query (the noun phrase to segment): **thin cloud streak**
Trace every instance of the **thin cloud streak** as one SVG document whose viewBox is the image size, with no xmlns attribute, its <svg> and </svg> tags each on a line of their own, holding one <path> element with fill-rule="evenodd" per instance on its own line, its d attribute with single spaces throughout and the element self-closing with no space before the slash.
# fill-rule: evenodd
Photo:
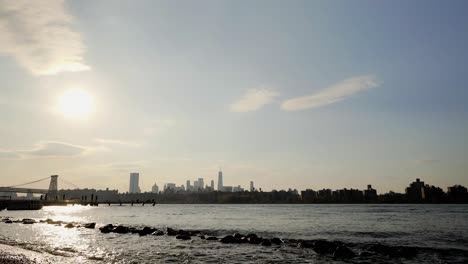
<svg viewBox="0 0 468 264">
<path fill-rule="evenodd" d="M 95 141 L 101 144 L 106 145 L 122 146 L 127 147 L 139 147 L 143 144 L 136 142 L 124 140 L 112 139 L 96 138 Z"/>
<path fill-rule="evenodd" d="M 101 149 L 98 147 L 92 147 L 80 146 L 62 142 L 52 141 L 39 141 L 32 149 L 22 150 L 0 150 L 0 159 L 17 159 L 40 158 L 58 158 L 75 157 L 84 155 L 92 151 Z"/>
<path fill-rule="evenodd" d="M 268 89 L 263 88 L 261 89 L 251 89 L 247 90 L 243 97 L 238 100 L 230 105 L 230 112 L 246 112 L 255 111 L 268 104 L 273 103 L 276 97 L 279 96 L 279 93 Z"/>
<path fill-rule="evenodd" d="M 38 1 L 18 0 L 12 1 L 4 0 L 0 0 L 0 53 L 7 54 L 13 56 L 20 65 L 28 70 L 35 75 L 49 75 L 69 71 L 73 72 L 89 70 L 91 68 L 85 64 L 83 57 L 85 50 L 81 34 L 72 30 L 71 26 L 73 18 L 67 11 L 63 0 Z"/>
<path fill-rule="evenodd" d="M 289 99 L 284 101 L 281 105 L 281 109 L 285 111 L 295 111 L 316 108 L 339 102 L 357 93 L 380 86 L 379 84 L 373 76 L 365 75 L 351 78 L 342 81 L 324 89 L 314 94 L 306 96 Z"/>
</svg>

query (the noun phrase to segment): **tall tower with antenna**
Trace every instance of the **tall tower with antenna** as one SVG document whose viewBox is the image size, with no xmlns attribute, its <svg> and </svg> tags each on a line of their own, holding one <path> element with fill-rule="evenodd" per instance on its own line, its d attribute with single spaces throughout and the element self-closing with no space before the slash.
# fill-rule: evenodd
<svg viewBox="0 0 468 264">
<path fill-rule="evenodd" d="M 218 191 L 222 191 L 223 189 L 223 174 L 221 170 L 221 168 L 218 173 Z"/>
</svg>

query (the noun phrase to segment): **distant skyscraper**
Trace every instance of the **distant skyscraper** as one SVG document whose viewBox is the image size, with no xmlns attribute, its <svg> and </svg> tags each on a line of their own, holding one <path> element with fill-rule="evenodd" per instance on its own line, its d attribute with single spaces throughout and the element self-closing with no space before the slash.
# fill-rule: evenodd
<svg viewBox="0 0 468 264">
<path fill-rule="evenodd" d="M 186 190 L 189 191 L 193 188 L 191 188 L 190 180 L 187 180 L 186 183 Z"/>
<path fill-rule="evenodd" d="M 156 183 L 152 186 L 152 193 L 158 193 L 159 192 L 159 188 Z"/>
<path fill-rule="evenodd" d="M 214 191 L 214 180 L 211 180 L 211 191 Z"/>
<path fill-rule="evenodd" d="M 140 193 L 139 180 L 139 173 L 130 173 L 130 182 L 129 193 Z"/>
<path fill-rule="evenodd" d="M 254 186 L 254 182 L 252 181 L 250 181 L 250 192 L 253 192 L 255 190 Z"/>
<path fill-rule="evenodd" d="M 221 169 L 218 174 L 218 191 L 223 191 L 223 177 Z"/>
<path fill-rule="evenodd" d="M 202 190 L 204 189 L 204 179 L 203 178 L 199 178 L 198 181 L 198 188 Z"/>
</svg>

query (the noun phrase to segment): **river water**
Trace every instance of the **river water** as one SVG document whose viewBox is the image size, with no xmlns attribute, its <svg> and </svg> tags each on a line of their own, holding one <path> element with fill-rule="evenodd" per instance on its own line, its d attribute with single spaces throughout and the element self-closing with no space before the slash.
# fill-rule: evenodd
<svg viewBox="0 0 468 264">
<path fill-rule="evenodd" d="M 194 236 L 191 240 L 183 241 L 167 236 L 145 236 L 141 237 L 136 234 L 102 234 L 97 227 L 111 223 L 135 227 L 148 226 L 163 229 L 168 227 L 187 230 L 200 230 L 202 234 L 221 237 L 238 232 L 243 234 L 254 233 L 265 238 L 278 237 L 285 239 L 321 239 L 346 242 L 355 253 L 365 250 L 366 245 L 378 243 L 419 248 L 417 256 L 413 258 L 395 260 L 385 256 L 375 256 L 367 258 L 353 258 L 352 263 L 385 263 L 390 262 L 413 263 L 468 263 L 468 205 L 336 205 L 326 204 L 304 205 L 229 205 L 225 204 L 209 205 L 159 205 L 111 206 L 101 205 L 97 207 L 82 206 L 46 207 L 37 211 L 0 211 L 0 217 L 15 219 L 31 218 L 36 220 L 49 219 L 80 223 L 96 222 L 97 229 L 69 228 L 41 223 L 30 225 L 18 223 L 8 224 L 0 223 L 0 243 L 55 255 L 74 263 L 207 263 L 340 263 L 344 261 L 317 254 L 312 249 L 296 247 L 292 244 L 270 247 L 246 244 L 225 244 L 215 241 L 207 241 Z"/>
</svg>

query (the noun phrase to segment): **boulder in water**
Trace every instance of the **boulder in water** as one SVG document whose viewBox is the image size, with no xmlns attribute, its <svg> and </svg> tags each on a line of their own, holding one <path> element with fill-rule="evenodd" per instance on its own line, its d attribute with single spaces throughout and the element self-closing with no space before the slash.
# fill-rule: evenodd
<svg viewBox="0 0 468 264">
<path fill-rule="evenodd" d="M 153 232 L 152 235 L 157 236 L 163 236 L 164 234 L 164 232 L 160 230 L 157 230 Z"/>
<path fill-rule="evenodd" d="M 333 257 L 339 259 L 349 259 L 355 257 L 356 255 L 354 252 L 345 245 L 339 245 L 335 250 L 333 254 Z"/>
<path fill-rule="evenodd" d="M 178 235 L 177 234 L 176 239 L 185 240 L 189 240 L 192 238 L 188 235 Z"/>
<path fill-rule="evenodd" d="M 87 223 L 83 225 L 84 228 L 93 229 L 95 228 L 96 224 L 97 223 L 92 222 L 94 223 Z"/>
<path fill-rule="evenodd" d="M 284 243 L 284 241 L 282 239 L 275 237 L 271 239 L 271 242 L 277 245 L 280 245 Z"/>
<path fill-rule="evenodd" d="M 13 221 L 9 219 L 6 219 L 4 222 L 4 223 L 9 224 L 13 223 Z"/>
<path fill-rule="evenodd" d="M 272 244 L 272 242 L 268 239 L 264 239 L 261 244 L 263 246 L 271 246 Z"/>
<path fill-rule="evenodd" d="M 75 226 L 71 223 L 66 224 L 64 227 L 67 228 L 74 228 Z"/>
<path fill-rule="evenodd" d="M 109 224 L 100 228 L 101 233 L 109 233 L 113 230 L 114 226 L 111 224 Z"/>
<path fill-rule="evenodd" d="M 260 238 L 255 234 L 248 234 L 247 237 L 247 242 L 251 244 L 260 244 L 263 240 Z"/>
<path fill-rule="evenodd" d="M 208 241 L 213 241 L 218 240 L 218 238 L 213 236 L 209 236 L 205 239 Z"/>
<path fill-rule="evenodd" d="M 316 240 L 314 244 L 313 249 L 316 253 L 321 254 L 333 254 L 338 245 L 334 242 L 322 240 Z"/>
<path fill-rule="evenodd" d="M 170 236 L 175 236 L 177 235 L 177 231 L 169 227 L 168 227 L 166 231 L 167 235 Z"/>
<path fill-rule="evenodd" d="M 144 227 L 143 229 L 138 232 L 140 236 L 145 236 L 151 234 L 157 230 L 157 229 L 149 227 Z"/>
<path fill-rule="evenodd" d="M 122 234 L 126 234 L 129 233 L 129 228 L 121 225 L 120 225 L 116 227 L 111 231 L 114 233 Z"/>
<path fill-rule="evenodd" d="M 36 221 L 32 219 L 26 218 L 22 220 L 22 223 L 25 224 L 32 224 L 36 223 Z"/>
<path fill-rule="evenodd" d="M 222 243 L 236 243 L 236 238 L 235 240 L 234 236 L 230 235 L 228 235 L 224 237 L 221 240 Z"/>
</svg>

